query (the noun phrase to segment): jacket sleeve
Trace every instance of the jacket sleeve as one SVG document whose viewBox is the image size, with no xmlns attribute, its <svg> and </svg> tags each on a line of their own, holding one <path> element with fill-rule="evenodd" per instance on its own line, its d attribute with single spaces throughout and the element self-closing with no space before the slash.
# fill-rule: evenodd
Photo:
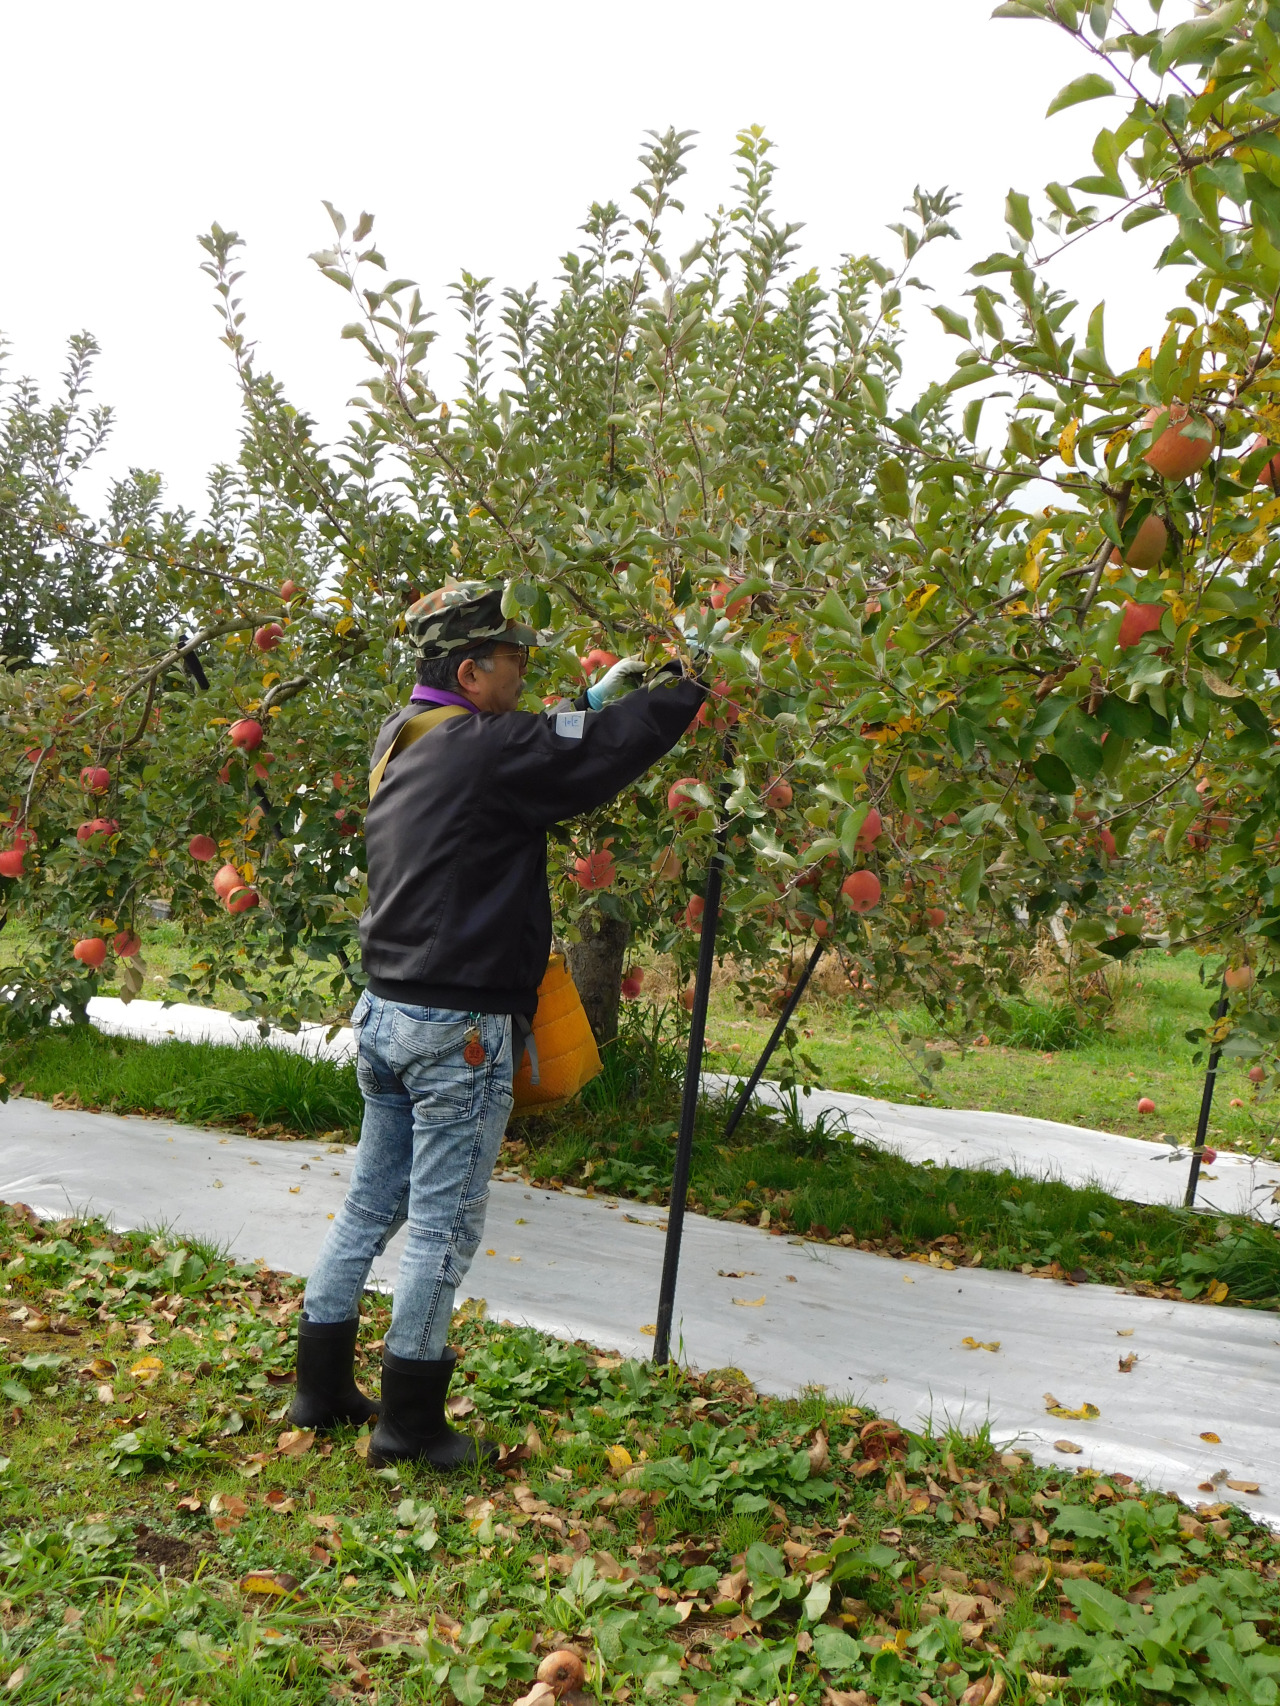
<svg viewBox="0 0 1280 1706">
<path fill-rule="evenodd" d="M 705 688 L 695 680 L 685 678 L 638 689 L 600 711 L 583 713 L 580 739 L 557 733 L 557 719 L 514 712 L 502 721 L 511 723 L 498 756 L 494 781 L 512 808 L 528 826 L 543 829 L 602 805 L 629 785 L 680 741 L 705 698 Z"/>
</svg>

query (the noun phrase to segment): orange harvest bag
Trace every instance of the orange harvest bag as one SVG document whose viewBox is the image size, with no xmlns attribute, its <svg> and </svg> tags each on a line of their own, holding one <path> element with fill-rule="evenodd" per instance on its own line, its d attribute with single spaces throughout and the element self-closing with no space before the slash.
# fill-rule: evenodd
<svg viewBox="0 0 1280 1706">
<path fill-rule="evenodd" d="M 513 1082 L 514 1112 L 522 1115 L 551 1111 L 564 1105 L 602 1071 L 602 1062 L 581 999 L 562 955 L 552 954 L 539 989 L 537 1009 L 532 1024 L 532 1039 Z M 533 1081 L 534 1059 L 538 1068 L 538 1082 Z"/>
</svg>

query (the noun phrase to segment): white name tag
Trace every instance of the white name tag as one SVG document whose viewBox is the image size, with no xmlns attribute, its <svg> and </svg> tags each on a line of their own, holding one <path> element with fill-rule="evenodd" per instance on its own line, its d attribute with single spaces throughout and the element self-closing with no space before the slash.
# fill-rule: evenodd
<svg viewBox="0 0 1280 1706">
<path fill-rule="evenodd" d="M 586 712 L 578 710 L 557 713 L 555 720 L 556 733 L 563 738 L 579 740 L 583 737 Z"/>
</svg>

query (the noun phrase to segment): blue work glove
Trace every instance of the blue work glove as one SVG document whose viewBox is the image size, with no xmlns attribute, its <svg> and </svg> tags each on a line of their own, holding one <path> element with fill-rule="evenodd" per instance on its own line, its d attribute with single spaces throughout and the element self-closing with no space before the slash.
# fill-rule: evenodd
<svg viewBox="0 0 1280 1706">
<path fill-rule="evenodd" d="M 643 660 L 638 658 L 624 658 L 611 666 L 599 682 L 588 688 L 586 696 L 589 707 L 597 712 L 606 704 L 636 687 L 648 668 Z"/>
</svg>

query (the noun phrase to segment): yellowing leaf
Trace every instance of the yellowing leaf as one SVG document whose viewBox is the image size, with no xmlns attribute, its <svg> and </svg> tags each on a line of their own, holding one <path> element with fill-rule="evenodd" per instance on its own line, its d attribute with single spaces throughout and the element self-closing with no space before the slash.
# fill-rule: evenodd
<svg viewBox="0 0 1280 1706">
<path fill-rule="evenodd" d="M 762 1294 L 760 1297 L 754 1300 L 748 1300 L 737 1297 L 731 1297 L 732 1304 L 745 1307 L 760 1307 L 766 1302 L 766 1294 Z"/>
<path fill-rule="evenodd" d="M 1082 1453 L 1083 1447 L 1073 1442 L 1066 1440 L 1058 1440 L 1053 1443 L 1055 1449 L 1064 1453 L 1073 1455 Z"/>
<path fill-rule="evenodd" d="M 643 1336 L 656 1337 L 656 1324 L 646 1324 L 641 1326 L 640 1332 Z"/>
<path fill-rule="evenodd" d="M 310 1430 L 290 1430 L 282 1433 L 278 1438 L 277 1449 L 280 1455 L 297 1458 L 310 1451 L 314 1443 L 315 1433 Z"/>
<path fill-rule="evenodd" d="M 968 1336 L 962 1340 L 962 1344 L 968 1349 L 979 1349 L 991 1352 L 997 1352 L 1000 1348 L 1000 1341 L 985 1342 L 976 1340 L 972 1337 Z"/>
<path fill-rule="evenodd" d="M 1096 1419 L 1100 1414 L 1098 1407 L 1087 1401 L 1078 1408 L 1072 1408 L 1062 1404 L 1050 1393 L 1045 1393 L 1044 1399 L 1048 1413 L 1062 1419 Z"/>
<path fill-rule="evenodd" d="M 1228 1479 L 1225 1484 L 1230 1490 L 1248 1494 L 1259 1494 L 1261 1485 L 1255 1481 Z"/>
<path fill-rule="evenodd" d="M 940 589 L 938 583 L 927 583 L 923 586 L 914 589 L 907 594 L 904 602 L 909 612 L 914 615 L 924 609 Z"/>
<path fill-rule="evenodd" d="M 1200 1439 L 1208 1443 L 1217 1444 L 1221 1443 L 1220 1437 L 1215 1433 L 1207 1430 L 1199 1435 Z"/>
<path fill-rule="evenodd" d="M 610 1470 L 617 1475 L 633 1466 L 633 1458 L 627 1449 L 620 1445 L 615 1444 L 607 1447 L 605 1453 Z"/>
<path fill-rule="evenodd" d="M 133 1365 L 129 1372 L 135 1379 L 144 1384 L 154 1381 L 163 1371 L 163 1365 L 160 1359 L 154 1356 L 146 1356 Z"/>
<path fill-rule="evenodd" d="M 1208 1301 L 1215 1304 L 1224 1301 L 1228 1295 L 1228 1286 L 1222 1280 L 1216 1280 L 1209 1286 L 1206 1297 Z"/>
<path fill-rule="evenodd" d="M 1079 417 L 1073 417 L 1061 432 L 1058 444 L 1059 454 L 1063 462 L 1068 466 L 1073 468 L 1077 465 L 1074 447 L 1081 423 Z"/>
<path fill-rule="evenodd" d="M 240 1583 L 241 1591 L 248 1593 L 273 1596 L 284 1596 L 294 1591 L 298 1585 L 297 1578 L 284 1572 L 252 1571 Z"/>
</svg>

